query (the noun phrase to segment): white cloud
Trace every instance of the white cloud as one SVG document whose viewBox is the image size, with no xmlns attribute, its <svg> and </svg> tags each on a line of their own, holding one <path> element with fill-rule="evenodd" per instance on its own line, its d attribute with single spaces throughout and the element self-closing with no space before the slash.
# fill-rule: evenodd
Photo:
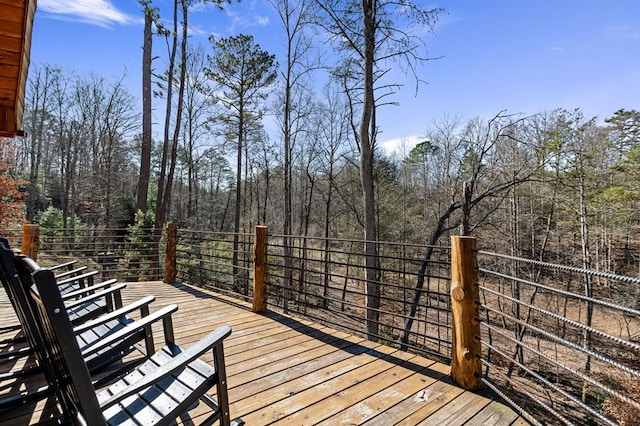
<svg viewBox="0 0 640 426">
<path fill-rule="evenodd" d="M 424 137 L 414 135 L 414 136 L 403 137 L 384 141 L 380 143 L 380 145 L 387 155 L 398 155 L 402 157 L 408 155 L 411 150 L 419 143 L 424 141 Z"/>
<path fill-rule="evenodd" d="M 133 24 L 140 20 L 119 10 L 108 0 L 69 0 L 65 1 L 55 0 L 38 0 L 38 9 L 59 19 L 82 22 L 103 27 L 109 27 L 114 24 L 123 25 Z"/>
<path fill-rule="evenodd" d="M 262 27 L 266 26 L 268 25 L 270 21 L 268 17 L 266 16 L 255 15 L 254 18 L 255 25 Z"/>
<path fill-rule="evenodd" d="M 236 10 L 231 10 L 230 8 L 225 11 L 230 21 L 230 27 L 233 31 L 238 28 L 242 29 L 246 28 L 261 27 L 266 27 L 269 23 L 269 19 L 267 16 L 263 16 L 252 11 L 246 11 L 238 9 Z"/>
<path fill-rule="evenodd" d="M 198 26 L 189 25 L 188 32 L 190 36 L 194 36 L 206 38 L 211 34 L 204 29 Z"/>
</svg>

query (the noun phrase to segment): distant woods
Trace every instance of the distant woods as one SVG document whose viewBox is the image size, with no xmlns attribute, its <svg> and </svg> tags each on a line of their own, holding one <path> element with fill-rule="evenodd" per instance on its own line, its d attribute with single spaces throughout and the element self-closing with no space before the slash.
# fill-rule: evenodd
<svg viewBox="0 0 640 426">
<path fill-rule="evenodd" d="M 0 172 L 13 175 L 26 196 L 26 219 L 36 223 L 49 208 L 60 212 L 60 226 L 125 227 L 134 222 L 136 205 L 152 217 L 164 208 L 165 220 L 196 229 L 250 232 L 255 224 L 267 224 L 272 233 L 354 238 L 372 235 L 379 240 L 446 245 L 446 236 L 463 231 L 480 237 L 480 247 L 541 260 L 596 268 L 636 275 L 640 269 L 639 219 L 640 177 L 640 112 L 621 110 L 606 119 L 585 116 L 580 110 L 552 110 L 526 116 L 497 112 L 494 117 L 463 119 L 452 116 L 426 118 L 421 141 L 416 146 L 400 145 L 392 155 L 380 150 L 380 132 L 385 127 L 385 112 L 403 81 L 389 81 L 385 70 L 366 61 L 380 59 L 385 66 L 396 66 L 385 56 L 395 48 L 411 57 L 409 69 L 415 69 L 427 55 L 413 37 L 402 40 L 393 35 L 410 34 L 410 23 L 382 35 L 396 43 L 386 47 L 374 44 L 372 56 L 359 48 L 358 32 L 339 35 L 343 21 L 373 31 L 363 11 L 337 7 L 323 8 L 321 2 L 271 1 L 282 20 L 282 56 L 267 51 L 245 34 L 200 44 L 177 24 L 172 30 L 155 24 L 146 26 L 168 51 L 171 69 L 159 61 L 153 63 L 154 122 L 150 149 L 144 151 L 151 121 L 147 117 L 143 128 L 142 94 L 133 94 L 120 82 L 97 75 L 81 75 L 49 65 L 34 66 L 30 72 L 24 122 L 28 137 L 13 141 L 11 171 L 1 164 Z M 312 41 L 319 21 L 337 44 Z M 170 20 L 185 23 L 187 10 L 179 0 Z M 145 1 L 149 23 L 158 22 L 161 12 Z M 417 11 L 421 20 L 435 22 L 438 11 Z M 136 199 L 145 186 L 146 203 Z M 392 8 L 376 16 L 389 17 Z M 428 65 L 422 78 L 428 81 Z"/>
</svg>

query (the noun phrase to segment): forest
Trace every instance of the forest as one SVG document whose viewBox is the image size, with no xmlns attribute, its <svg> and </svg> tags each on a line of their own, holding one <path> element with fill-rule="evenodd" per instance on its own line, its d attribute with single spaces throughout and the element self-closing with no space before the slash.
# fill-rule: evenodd
<svg viewBox="0 0 640 426">
<path fill-rule="evenodd" d="M 27 221 L 51 227 L 123 228 L 141 221 L 161 229 L 170 221 L 182 228 L 250 233 L 255 224 L 265 224 L 276 234 L 447 245 L 449 235 L 461 233 L 479 236 L 479 247 L 523 257 L 637 276 L 640 268 L 638 199 L 640 195 L 640 111 L 620 109 L 609 117 L 588 117 L 578 108 L 512 114 L 505 109 L 490 117 L 463 118 L 451 115 L 427 118 L 421 143 L 403 146 L 391 155 L 380 148 L 378 123 L 402 82 L 389 81 L 388 71 L 395 67 L 411 70 L 426 59 L 424 41 L 409 30 L 416 24 L 432 29 L 442 10 L 426 9 L 406 1 L 407 14 L 393 16 L 397 1 L 363 2 L 376 11 L 352 7 L 352 2 L 272 0 L 287 38 L 286 56 L 280 58 L 263 50 L 249 34 L 209 39 L 209 46 L 192 44 L 188 34 L 189 1 L 175 1 L 173 11 L 162 18 L 151 0 L 138 1 L 145 18 L 143 54 L 143 92 L 141 101 L 121 83 L 96 74 L 83 75 L 48 64 L 31 64 L 24 117 L 26 137 L 1 140 L 0 184 L 4 193 L 0 223 L 4 227 Z M 321 65 L 312 34 L 315 26 L 332 35 L 330 44 L 319 47 L 330 51 L 335 63 Z M 167 48 L 168 63 L 153 62 L 152 48 Z M 151 107 L 163 111 L 161 123 L 151 123 Z M 374 256 L 375 243 L 364 250 Z M 409 70 L 407 80 L 420 79 Z"/>
</svg>

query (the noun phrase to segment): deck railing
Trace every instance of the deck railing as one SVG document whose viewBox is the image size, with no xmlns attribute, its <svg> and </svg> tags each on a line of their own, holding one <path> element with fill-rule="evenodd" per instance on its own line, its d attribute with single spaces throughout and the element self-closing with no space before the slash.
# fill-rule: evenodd
<svg viewBox="0 0 640 426">
<path fill-rule="evenodd" d="M 244 233 L 238 234 L 219 232 L 206 232 L 180 229 L 179 234 L 176 259 L 177 281 L 186 282 L 249 301 L 253 299 L 253 286 L 252 277 L 253 265 L 252 254 L 254 237 L 253 233 Z M 237 238 L 237 247 L 234 251 L 234 242 Z M 234 266 L 234 256 L 237 261 Z"/>
<path fill-rule="evenodd" d="M 454 239 L 451 248 L 378 241 L 380 268 L 378 283 L 382 291 L 376 340 L 452 364 L 452 369 L 479 365 L 474 381 L 492 389 L 538 424 L 634 424 L 640 416 L 640 279 L 476 250 L 476 239 Z M 336 328 L 365 336 L 365 301 L 363 240 L 335 239 L 268 234 L 266 227 L 257 227 L 255 233 L 238 234 L 182 230 L 162 242 L 157 251 L 163 259 L 167 248 L 164 276 L 222 292 L 254 303 L 254 310 L 268 308 L 303 316 Z M 114 272 L 124 280 L 126 275 L 149 278 L 150 257 L 137 256 L 141 263 L 130 263 L 132 247 L 141 254 L 154 252 L 149 246 L 135 246 L 145 239 L 124 234 L 104 230 L 70 237 L 64 231 L 40 233 L 39 255 L 48 260 L 62 261 L 71 256 L 87 256 L 93 260 L 101 253 L 111 253 L 120 259 Z M 19 231 L 9 237 L 18 240 Z"/>
<path fill-rule="evenodd" d="M 479 251 L 479 260 L 483 357 L 485 384 L 496 388 L 517 404 L 538 407 L 538 419 L 552 418 L 560 423 L 575 424 L 637 424 L 640 414 L 640 279 L 493 253 Z"/>
<path fill-rule="evenodd" d="M 317 322 L 354 333 L 362 333 L 364 321 L 364 257 L 362 240 L 334 239 L 278 235 L 269 235 L 264 251 L 268 254 L 265 267 L 266 298 L 271 309 L 277 308 L 288 313 L 305 316 Z M 449 294 L 449 247 L 431 247 L 430 259 L 424 260 L 427 246 L 379 242 L 381 302 L 377 339 L 390 344 L 396 343 L 402 339 L 404 348 L 443 360 L 449 360 L 451 355 L 451 310 Z M 253 248 L 254 234 L 240 233 L 237 254 L 238 260 L 234 274 L 233 257 L 233 234 L 180 230 L 177 258 L 178 279 L 248 300 L 254 299 L 253 274 Z M 421 288 L 415 289 L 423 264 L 424 270 Z"/>
<path fill-rule="evenodd" d="M 42 228 L 35 225 L 26 225 L 19 229 L 2 230 L 2 234 L 8 239 L 12 247 L 21 248 L 24 253 L 36 258 L 44 266 L 81 258 L 86 266 L 101 271 L 103 279 L 116 278 L 127 281 L 159 280 L 162 276 L 162 269 L 166 240 L 165 234 L 159 235 L 158 242 L 154 240 L 153 229 L 141 229 L 85 227 L 79 228 Z"/>
<path fill-rule="evenodd" d="M 364 244 L 363 240 L 271 235 L 267 244 L 268 260 L 268 298 L 270 306 L 276 306 L 284 311 L 304 316 L 333 327 L 360 334 L 364 332 L 365 317 Z M 386 242 L 378 242 L 380 268 L 377 283 L 380 287 L 380 303 L 376 339 L 392 345 L 400 342 L 404 348 L 446 361 L 451 358 L 451 306 L 449 294 L 449 248 Z M 429 258 L 425 259 L 426 251 L 430 252 Z"/>
<path fill-rule="evenodd" d="M 266 295 L 269 307 L 293 314 L 302 315 L 321 323 L 353 333 L 362 333 L 364 321 L 364 257 L 362 240 L 334 239 L 278 235 L 269 235 L 264 251 L 268 254 L 265 267 Z M 390 344 L 396 343 L 402 339 L 404 348 L 443 360 L 449 360 L 451 355 L 451 310 L 449 294 L 449 247 L 431 247 L 430 259 L 425 261 L 426 246 L 379 242 L 381 302 L 377 339 Z M 237 254 L 238 259 L 234 273 L 233 254 L 233 234 L 226 233 L 180 230 L 177 254 L 177 280 L 192 283 L 249 301 L 254 299 L 253 274 L 253 250 L 254 234 L 240 233 Z M 415 289 L 423 264 L 424 268 L 421 288 Z"/>
</svg>

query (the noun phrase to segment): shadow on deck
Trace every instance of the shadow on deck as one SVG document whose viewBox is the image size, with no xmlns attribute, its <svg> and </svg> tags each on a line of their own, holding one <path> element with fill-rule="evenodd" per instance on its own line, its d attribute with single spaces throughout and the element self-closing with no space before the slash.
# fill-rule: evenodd
<svg viewBox="0 0 640 426">
<path fill-rule="evenodd" d="M 125 303 L 150 294 L 156 294 L 155 309 L 170 303 L 176 303 L 179 307 L 173 318 L 176 342 L 185 347 L 221 325 L 228 324 L 234 330 L 225 345 L 231 417 L 244 419 L 247 425 L 286 424 L 296 425 L 317 424 L 333 425 L 350 424 L 394 425 L 443 424 L 452 425 L 515 425 L 528 423 L 489 392 L 469 392 L 455 386 L 448 377 L 449 366 L 301 319 L 270 312 L 263 315 L 252 313 L 249 304 L 186 285 L 171 285 L 158 282 L 129 283 L 123 294 Z M 25 425 L 54 419 L 58 412 L 53 397 L 0 415 L 0 424 Z M 37 383 L 43 377 L 37 376 L 26 382 L 0 382 L 0 398 Z M 0 316 L 3 324 L 16 322 L 6 295 L 0 295 Z M 0 361 L 0 373 L 17 370 L 33 364 L 34 360 L 30 358 L 16 362 Z M 198 424 L 198 419 L 207 407 L 198 406 L 180 421 L 184 424 Z M 163 335 L 159 328 L 153 332 L 158 337 Z"/>
</svg>

